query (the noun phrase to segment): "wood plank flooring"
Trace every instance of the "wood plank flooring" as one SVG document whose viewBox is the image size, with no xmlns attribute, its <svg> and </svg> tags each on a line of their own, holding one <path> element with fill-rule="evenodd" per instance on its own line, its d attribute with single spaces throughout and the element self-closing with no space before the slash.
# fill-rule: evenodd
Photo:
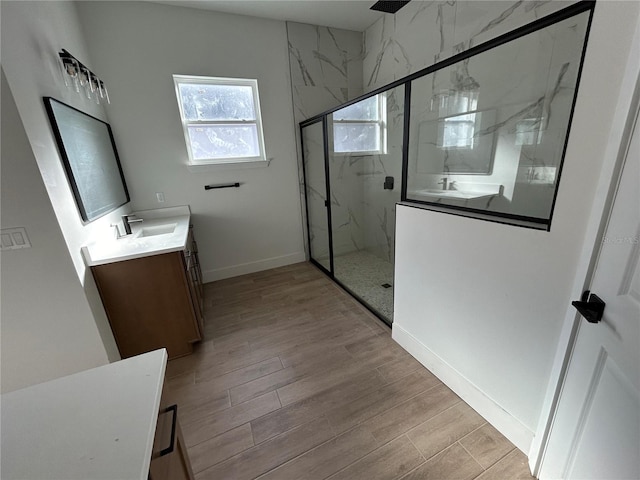
<svg viewBox="0 0 640 480">
<path fill-rule="evenodd" d="M 238 480 L 257 478 L 275 480 L 322 479 L 498 479 L 503 480 L 530 479 L 526 457 L 489 424 L 391 339 L 390 329 L 308 262 L 205 284 L 205 338 L 193 355 L 170 361 L 167 368 L 168 385 L 179 408 L 180 421 L 197 480 L 213 479 Z"/>
</svg>

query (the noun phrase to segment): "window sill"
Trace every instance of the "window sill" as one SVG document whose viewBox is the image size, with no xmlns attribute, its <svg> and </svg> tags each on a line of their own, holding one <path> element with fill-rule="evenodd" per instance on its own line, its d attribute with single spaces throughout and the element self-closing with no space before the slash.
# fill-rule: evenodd
<svg viewBox="0 0 640 480">
<path fill-rule="evenodd" d="M 252 161 L 226 162 L 222 163 L 200 164 L 187 164 L 187 169 L 192 173 L 196 173 L 231 170 L 239 170 L 253 168 L 264 168 L 269 166 L 272 160 L 271 158 L 266 160 Z"/>
</svg>

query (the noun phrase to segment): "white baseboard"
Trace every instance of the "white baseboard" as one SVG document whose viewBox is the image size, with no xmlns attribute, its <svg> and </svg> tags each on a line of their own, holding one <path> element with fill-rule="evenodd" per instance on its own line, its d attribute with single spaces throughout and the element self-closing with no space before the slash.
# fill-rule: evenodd
<svg viewBox="0 0 640 480">
<path fill-rule="evenodd" d="M 238 276 L 288 265 L 305 261 L 305 252 L 297 252 L 295 253 L 261 260 L 217 269 L 203 271 L 203 282 L 206 283 L 214 281 Z"/>
<path fill-rule="evenodd" d="M 492 399 L 455 369 L 428 348 L 407 331 L 394 323 L 392 327 L 392 338 L 429 370 L 499 431 L 527 456 L 533 440 L 534 433 Z"/>
</svg>

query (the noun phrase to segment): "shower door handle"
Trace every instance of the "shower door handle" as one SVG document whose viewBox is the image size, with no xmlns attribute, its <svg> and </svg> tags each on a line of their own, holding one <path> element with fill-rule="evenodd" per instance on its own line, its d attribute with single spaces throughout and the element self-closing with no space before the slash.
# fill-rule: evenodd
<svg viewBox="0 0 640 480">
<path fill-rule="evenodd" d="M 328 208 L 329 206 L 329 201 L 327 200 L 324 201 L 324 206 Z"/>
</svg>

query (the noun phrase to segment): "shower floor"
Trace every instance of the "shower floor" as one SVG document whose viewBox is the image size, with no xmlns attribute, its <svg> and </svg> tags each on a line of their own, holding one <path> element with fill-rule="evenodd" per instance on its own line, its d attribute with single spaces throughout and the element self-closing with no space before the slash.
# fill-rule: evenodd
<svg viewBox="0 0 640 480">
<path fill-rule="evenodd" d="M 334 271 L 336 279 L 389 321 L 393 322 L 393 264 L 366 251 L 357 251 L 334 257 Z M 381 285 L 391 285 L 388 289 Z"/>
</svg>

